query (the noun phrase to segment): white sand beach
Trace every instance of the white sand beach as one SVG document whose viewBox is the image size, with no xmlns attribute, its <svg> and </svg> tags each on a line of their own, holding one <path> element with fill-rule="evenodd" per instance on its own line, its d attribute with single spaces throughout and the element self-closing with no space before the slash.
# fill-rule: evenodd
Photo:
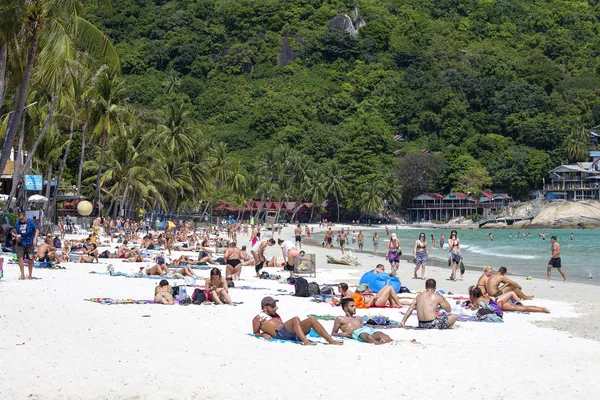
<svg viewBox="0 0 600 400">
<path fill-rule="evenodd" d="M 102 259 L 100 264 L 65 263 L 66 270 L 33 270 L 40 280 L 18 281 L 18 266 L 4 262 L 4 277 L 0 282 L 0 399 L 309 399 L 347 397 L 389 398 L 534 399 L 596 398 L 594 383 L 600 371 L 599 286 L 517 278 L 526 293 L 535 295 L 535 299 L 524 303 L 548 307 L 552 314 L 525 314 L 505 313 L 504 323 L 460 322 L 457 329 L 442 331 L 391 329 L 384 331 L 396 341 L 380 347 L 346 339 L 343 346 L 320 345 L 307 347 L 291 343 L 270 342 L 250 336 L 252 319 L 260 309 L 260 299 L 268 294 L 279 299 L 279 314 L 286 320 L 294 316 L 343 315 L 341 308 L 288 295 L 295 290 L 291 285 L 254 278 L 254 267 L 245 267 L 239 285 L 251 286 L 260 290 L 230 289 L 230 294 L 239 306 L 191 305 L 103 305 L 83 300 L 96 297 L 151 299 L 158 280 L 94 275 L 89 271 L 105 271 L 109 262 L 120 272 L 138 271 L 140 264 Z M 318 246 L 304 245 L 304 251 L 317 255 L 317 283 L 357 283 L 361 275 L 380 262 L 389 267 L 382 257 L 355 253 L 363 266 L 357 267 L 327 264 L 325 254 L 341 256 L 339 249 L 326 250 Z M 449 269 L 430 267 L 427 272 L 446 293 L 465 294 L 469 285 L 475 284 L 480 272 L 468 271 L 459 282 L 448 281 Z M 424 281 L 412 279 L 413 265 L 402 260 L 399 278 L 414 293 L 424 288 Z M 359 314 L 384 315 L 399 322 L 403 316 L 398 309 L 358 310 Z M 279 246 L 268 248 L 267 255 L 282 255 Z M 285 228 L 281 237 L 292 240 L 292 227 Z M 410 253 L 413 243 L 401 243 L 405 253 Z M 330 331 L 334 321 L 319 321 Z M 239 245 L 247 244 L 248 237 L 239 235 Z M 208 270 L 194 270 L 198 275 L 208 276 Z M 409 318 L 409 325 L 416 325 L 416 317 Z"/>
</svg>

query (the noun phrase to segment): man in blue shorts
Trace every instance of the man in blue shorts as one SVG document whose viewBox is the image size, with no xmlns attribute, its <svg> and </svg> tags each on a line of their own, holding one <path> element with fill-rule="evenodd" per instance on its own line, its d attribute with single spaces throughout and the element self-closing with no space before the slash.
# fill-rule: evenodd
<svg viewBox="0 0 600 400">
<path fill-rule="evenodd" d="M 547 280 L 549 281 L 550 279 L 552 268 L 556 268 L 562 276 L 565 284 L 567 280 L 566 276 L 562 269 L 560 253 L 560 245 L 557 241 L 557 237 L 552 235 L 551 240 L 551 258 L 548 264 L 547 271 Z"/>
<path fill-rule="evenodd" d="M 376 331 L 372 328 L 363 326 L 361 317 L 356 316 L 356 306 L 354 300 L 351 298 L 343 298 L 341 302 L 341 306 L 346 315 L 338 317 L 335 320 L 331 335 L 335 336 L 351 338 L 362 342 L 371 343 L 378 345 L 389 343 L 393 340 L 390 337 L 382 332 Z"/>
<path fill-rule="evenodd" d="M 335 340 L 327 333 L 322 325 L 313 317 L 301 320 L 296 316 L 284 323 L 281 318 L 277 313 L 277 303 L 278 301 L 269 296 L 262 298 L 261 305 L 262 311 L 252 319 L 253 334 L 258 337 L 261 337 L 267 340 L 275 339 L 286 340 L 301 342 L 305 345 L 315 345 L 315 343 L 309 341 L 305 335 L 312 329 L 330 344 L 340 345 L 344 343 Z"/>
<path fill-rule="evenodd" d="M 19 212 L 16 224 L 16 231 L 15 233 L 17 241 L 15 248 L 17 254 L 20 271 L 20 278 L 21 280 L 25 279 L 24 270 L 24 258 L 26 258 L 28 262 L 28 270 L 29 274 L 28 278 L 32 280 L 33 260 L 36 255 L 35 248 L 39 234 L 39 230 L 36 223 L 31 219 L 26 217 L 25 212 Z"/>
</svg>

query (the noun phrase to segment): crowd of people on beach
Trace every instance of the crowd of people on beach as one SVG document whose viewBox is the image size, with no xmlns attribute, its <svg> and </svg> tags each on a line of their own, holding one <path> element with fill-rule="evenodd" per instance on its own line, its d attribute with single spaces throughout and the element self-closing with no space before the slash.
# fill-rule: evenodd
<svg viewBox="0 0 600 400">
<path fill-rule="evenodd" d="M 166 226 L 163 231 L 150 230 L 148 223 L 121 219 L 95 218 L 88 236 L 78 240 L 65 240 L 66 221 L 60 221 L 58 235 L 45 237 L 35 249 L 40 234 L 37 224 L 20 212 L 15 227 L 1 226 L 5 237 L 5 250 L 15 251 L 19 263 L 20 279 L 25 279 L 24 263 L 27 262 L 30 280 L 34 261 L 59 263 L 73 261 L 83 263 L 99 262 L 99 258 L 118 258 L 147 264 L 139 268 L 139 274 L 163 276 L 198 278 L 192 267 L 199 264 L 213 266 L 201 289 L 204 300 L 219 304 L 235 305 L 229 293 L 232 281 L 240 279 L 243 266 L 254 266 L 257 277 L 262 277 L 261 270 L 266 267 L 281 267 L 289 273 L 289 279 L 294 280 L 297 258 L 305 255 L 301 249 L 303 238 L 314 232 L 298 223 L 294 228 L 294 240 L 274 239 L 272 234 L 281 233 L 281 226 L 273 226 L 271 238 L 260 237 L 263 226 L 232 223 L 196 228 L 188 220 Z M 266 339 L 294 340 L 307 344 L 314 344 L 306 337 L 311 329 L 331 344 L 342 344 L 336 337 L 351 338 L 365 343 L 384 344 L 393 341 L 388 335 L 366 324 L 364 318 L 357 316 L 357 309 L 384 307 L 408 307 L 397 327 L 405 328 L 412 313 L 416 311 L 419 329 L 447 329 L 455 327 L 458 318 L 443 293 L 437 290 L 437 281 L 424 277 L 429 254 L 429 241 L 422 231 L 413 244 L 414 278 L 425 280 L 424 291 L 414 296 L 399 296 L 397 288 L 387 285 L 374 292 L 365 284 L 360 284 L 352 291 L 347 283 L 338 284 L 339 293 L 330 302 L 340 306 L 344 315 L 336 317 L 330 334 L 314 317 L 303 319 L 294 317 L 284 322 L 277 312 L 277 301 L 268 295 L 261 300 L 261 312 L 252 319 L 253 333 Z M 522 304 L 534 297 L 526 295 L 520 285 L 506 277 L 507 269 L 501 266 L 496 273 L 487 265 L 477 283 L 468 288 L 469 299 L 462 304 L 469 309 L 491 310 L 499 316 L 508 311 L 550 313 L 547 308 Z M 452 268 L 450 280 L 456 281 L 462 257 L 457 231 L 453 230 L 448 238 L 449 262 Z M 396 234 L 392 233 L 387 243 L 386 259 L 390 266 L 390 276 L 395 278 L 400 267 L 401 246 Z M 174 289 L 166 278 L 154 288 L 154 303 L 172 305 L 176 303 Z M 560 260 L 560 246 L 553 235 L 551 260 L 548 265 L 548 280 L 553 269 L 557 269 L 566 281 Z M 282 265 L 277 262 L 277 256 L 267 257 L 264 250 L 276 245 L 281 249 Z M 248 235 L 252 248 L 236 247 L 238 234 Z M 175 259 L 170 259 L 174 250 L 199 252 L 197 260 L 183 254 Z M 349 233 L 342 228 L 338 234 L 338 242 L 342 252 Z M 332 246 L 333 232 L 330 224 L 325 234 L 324 246 Z M 119 244 L 113 252 L 109 249 L 99 252 L 98 246 L 104 243 L 110 246 L 115 239 Z M 350 234 L 351 241 L 361 246 L 364 242 L 364 234 Z M 386 274 L 385 265 L 379 264 L 372 270 L 372 274 Z M 444 245 L 443 233 L 440 240 L 440 248 Z M 219 259 L 216 253 L 223 253 Z"/>
</svg>

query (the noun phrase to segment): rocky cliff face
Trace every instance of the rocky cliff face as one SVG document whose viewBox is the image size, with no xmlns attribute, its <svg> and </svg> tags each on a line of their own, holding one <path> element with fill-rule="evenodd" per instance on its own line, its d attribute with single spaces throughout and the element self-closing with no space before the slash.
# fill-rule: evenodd
<svg viewBox="0 0 600 400">
<path fill-rule="evenodd" d="M 344 13 L 340 13 L 333 18 L 330 22 L 328 30 L 337 30 L 345 33 L 350 35 L 355 38 L 358 36 L 358 32 L 359 28 L 363 27 L 366 23 L 360 16 L 358 12 L 358 8 L 357 6 L 352 10 L 353 18 Z"/>
<path fill-rule="evenodd" d="M 543 228 L 547 227 L 562 228 L 588 228 L 600 226 L 600 201 L 581 201 L 575 202 L 559 201 L 546 202 L 538 214 L 531 222 L 529 228 Z"/>
</svg>

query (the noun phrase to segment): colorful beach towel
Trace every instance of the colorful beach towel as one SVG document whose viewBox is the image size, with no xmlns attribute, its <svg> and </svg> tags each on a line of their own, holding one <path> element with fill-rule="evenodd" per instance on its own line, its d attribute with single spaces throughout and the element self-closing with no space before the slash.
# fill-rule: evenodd
<svg viewBox="0 0 600 400">
<path fill-rule="evenodd" d="M 158 304 L 151 300 L 146 300 L 124 299 L 102 298 L 89 298 L 84 300 L 100 304 L 109 305 L 113 305 L 134 304 Z"/>
<path fill-rule="evenodd" d="M 135 278 L 158 279 L 181 279 L 181 278 L 173 276 L 146 275 L 135 273 L 125 273 L 116 271 L 111 274 L 113 275 L 106 273 L 108 272 L 103 272 L 91 271 L 90 274 L 102 275 L 117 276 L 129 278 Z"/>
<path fill-rule="evenodd" d="M 34 268 L 47 269 L 66 269 L 65 267 L 58 265 L 60 264 L 56 264 L 49 262 L 41 262 L 35 261 L 34 264 Z M 17 264 L 18 266 L 18 262 L 14 261 L 9 261 L 8 264 Z"/>
</svg>

